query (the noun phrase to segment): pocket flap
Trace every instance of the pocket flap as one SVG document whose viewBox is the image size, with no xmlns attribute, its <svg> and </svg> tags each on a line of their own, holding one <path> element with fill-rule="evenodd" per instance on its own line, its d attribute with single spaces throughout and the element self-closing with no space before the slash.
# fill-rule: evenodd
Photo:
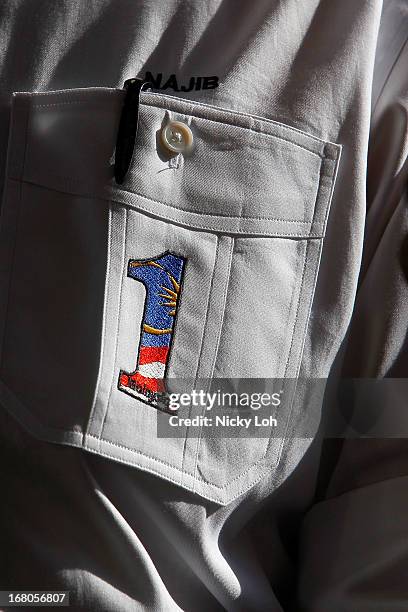
<svg viewBox="0 0 408 612">
<path fill-rule="evenodd" d="M 24 179 L 41 185 L 114 200 L 141 209 L 150 214 L 199 229 L 241 235 L 300 237 L 320 237 L 324 235 L 331 192 L 341 147 L 277 122 L 152 93 L 142 93 L 137 141 L 130 170 L 123 185 L 118 189 L 113 179 L 113 148 L 123 95 L 122 90 L 85 90 L 77 90 L 67 99 L 67 92 L 53 92 L 46 94 L 17 94 L 19 104 L 27 104 L 29 111 L 29 128 L 25 158 Z M 193 151 L 189 156 L 169 159 L 160 148 L 160 133 L 169 118 L 188 123 L 193 133 Z"/>
</svg>

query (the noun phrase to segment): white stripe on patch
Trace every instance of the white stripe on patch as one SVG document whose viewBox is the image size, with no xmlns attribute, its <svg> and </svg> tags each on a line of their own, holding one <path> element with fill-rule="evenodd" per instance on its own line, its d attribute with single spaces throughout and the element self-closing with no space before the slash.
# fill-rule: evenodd
<svg viewBox="0 0 408 612">
<path fill-rule="evenodd" d="M 156 378 L 160 379 L 164 378 L 165 370 L 165 364 L 161 362 L 154 362 L 150 363 L 144 364 L 138 366 L 138 372 L 143 376 L 149 378 Z"/>
</svg>

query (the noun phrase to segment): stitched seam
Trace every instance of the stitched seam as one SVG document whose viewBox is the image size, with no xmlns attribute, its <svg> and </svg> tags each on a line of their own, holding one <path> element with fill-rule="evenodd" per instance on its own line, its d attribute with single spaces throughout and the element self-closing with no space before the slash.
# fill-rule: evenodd
<svg viewBox="0 0 408 612">
<path fill-rule="evenodd" d="M 227 272 L 221 302 L 222 314 L 214 350 L 214 354 L 211 367 L 209 373 L 209 380 L 207 384 L 207 391 L 208 391 L 214 371 L 220 340 L 222 328 L 223 328 L 225 312 L 230 276 L 234 246 L 234 239 L 231 239 L 231 242 L 228 255 Z M 201 448 L 203 430 L 203 426 L 201 424 L 199 431 L 199 433 L 196 445 L 196 450 L 194 464 L 195 467 L 194 472 L 194 478 L 197 479 L 197 471 L 200 471 L 198 464 L 199 453 Z M 218 261 L 216 261 L 215 269 L 218 269 Z M 205 412 L 205 407 L 202 408 Z"/>
<path fill-rule="evenodd" d="M 155 457 L 127 446 L 115 443 L 107 439 L 103 438 L 88 433 L 84 435 L 84 441 L 82 446 L 79 446 L 76 442 L 66 440 L 62 441 L 48 436 L 44 438 L 40 436 L 40 438 L 53 443 L 71 446 L 80 449 L 84 449 L 95 454 L 109 457 L 118 462 L 129 465 L 133 465 L 142 470 L 146 469 L 151 472 L 176 484 L 181 486 L 181 482 L 167 475 L 163 475 L 161 472 L 150 467 L 147 468 L 141 467 L 137 460 L 133 461 L 129 459 L 122 459 L 105 451 L 100 449 L 101 448 L 96 449 L 86 446 L 86 438 L 92 438 L 118 448 L 130 451 L 135 456 L 140 455 L 171 468 L 177 472 L 183 474 L 184 472 L 179 468 L 173 465 Z M 74 430 L 62 430 L 53 428 L 54 431 L 62 431 L 65 433 L 73 433 L 80 436 L 82 433 Z M 219 501 L 219 499 L 212 498 L 216 501 Z M 211 486 L 216 486 L 209 483 L 207 483 Z M 188 489 L 193 492 L 191 488 Z M 211 498 L 206 495 L 209 499 Z"/>
<path fill-rule="evenodd" d="M 307 334 L 308 323 L 313 302 L 313 298 L 320 266 L 320 260 L 323 244 L 323 239 L 319 246 L 320 250 L 315 269 L 312 295 L 309 301 L 309 305 L 301 348 L 301 353 L 296 372 L 296 378 L 297 378 L 300 370 L 306 334 Z M 296 385 L 293 393 L 292 400 L 286 425 L 284 439 L 283 437 L 279 450 L 278 461 L 279 463 L 283 450 L 284 443 L 286 439 L 290 421 L 293 412 L 293 408 L 296 390 Z M 336 173 L 331 176 L 329 195 L 326 198 L 326 205 L 325 224 L 327 220 L 329 212 L 329 205 L 330 203 L 336 175 Z M 307 252 L 308 252 L 310 243 L 307 241 L 305 252 L 305 262 L 303 274 L 302 285 L 306 270 Z M 323 160 L 320 167 L 319 182 L 320 184 L 323 170 Z M 314 217 L 316 213 L 316 206 L 315 208 Z M 287 365 L 288 367 L 289 359 L 288 357 Z"/>
<path fill-rule="evenodd" d="M 107 256 L 105 280 L 103 314 L 101 335 L 100 358 L 99 362 L 98 373 L 90 415 L 86 429 L 87 432 L 93 427 L 95 412 L 99 393 L 100 383 L 101 382 L 105 353 L 107 327 L 106 322 L 107 317 L 108 297 L 110 281 L 111 263 L 112 235 L 112 207 L 109 205 L 108 222 L 108 235 Z"/>
<path fill-rule="evenodd" d="M 295 332 L 296 327 L 299 316 L 299 312 L 304 281 L 306 269 L 307 256 L 308 246 L 308 242 L 306 245 L 304 257 L 303 267 L 301 280 L 295 318 L 292 330 L 291 338 L 291 342 L 288 355 L 286 362 L 284 374 L 284 378 L 286 378 L 287 370 L 288 370 L 291 353 L 292 351 Z"/>
<path fill-rule="evenodd" d="M 340 155 L 333 167 L 333 170 L 328 177 L 329 181 L 329 185 L 326 191 L 325 202 L 325 217 L 322 225 L 324 228 L 326 227 L 330 211 L 334 191 L 338 173 L 338 168 L 340 161 Z M 327 162 L 323 163 L 323 161 L 320 168 L 319 181 L 320 183 L 321 181 L 324 166 L 327 166 Z M 316 209 L 315 209 L 312 221 L 312 225 L 316 213 Z"/>
<path fill-rule="evenodd" d="M 215 219 L 219 218 L 226 219 L 260 220 L 278 221 L 284 223 L 294 223 L 308 225 L 312 224 L 312 219 L 308 221 L 302 221 L 294 219 L 287 219 L 272 217 L 257 216 L 225 215 L 213 215 L 210 213 L 202 213 L 193 211 L 172 205 L 168 204 L 165 202 L 160 201 L 138 192 L 124 189 L 120 190 L 126 193 L 133 194 L 146 199 L 154 203 L 162 205 L 167 207 L 171 209 L 179 210 L 184 212 L 196 214 L 201 214 L 204 216 Z M 321 222 L 319 225 L 323 225 Z"/>
<path fill-rule="evenodd" d="M 220 214 L 214 215 L 210 213 L 194 211 L 160 201 L 137 191 L 121 188 L 120 190 L 115 187 L 114 190 L 129 194 L 136 195 L 153 203 L 158 204 L 167 208 L 185 212 L 191 214 L 202 215 L 214 219 L 228 219 L 257 220 L 262 220 L 277 221 L 282 223 L 311 225 L 313 218 L 309 220 L 286 219 L 278 217 L 261 216 L 225 215 Z M 115 197 L 101 195 L 93 192 L 85 191 L 78 196 L 108 200 L 117 203 L 124 203 L 119 200 L 115 200 Z M 63 191 L 63 186 L 61 189 L 50 186 L 34 180 L 18 179 L 11 176 L 11 180 L 26 182 L 29 184 L 33 184 L 46 189 L 58 191 Z M 58 180 L 62 179 L 69 184 L 78 185 L 84 184 L 82 179 L 76 179 L 69 176 L 52 174 Z M 323 222 L 318 222 L 314 225 L 323 225 Z M 319 191 L 320 184 L 318 183 L 317 191 Z M 130 207 L 134 204 L 128 204 Z"/>
<path fill-rule="evenodd" d="M 217 241 L 212 274 L 208 296 L 206 308 L 206 313 L 202 336 L 201 337 L 201 343 L 199 355 L 197 363 L 195 378 L 195 386 L 196 386 L 198 377 L 198 373 L 202 356 L 205 335 L 208 322 L 209 314 L 209 305 L 212 295 L 215 276 L 215 272 L 217 268 L 217 263 L 219 255 L 220 239 L 217 235 L 216 239 Z M 183 454 L 182 459 L 182 468 L 185 472 L 184 466 L 185 460 L 185 456 L 187 445 L 188 440 L 192 438 L 189 435 L 189 431 L 192 426 L 188 426 L 186 432 L 184 440 Z M 194 476 L 195 471 L 196 459 L 195 457 L 194 466 L 194 473 L 186 472 L 192 476 Z M 191 407 L 190 405 L 189 418 L 191 415 Z"/>
<path fill-rule="evenodd" d="M 318 200 L 321 192 L 322 182 L 322 176 L 323 158 L 320 163 L 318 172 L 317 177 L 317 186 L 313 206 L 312 213 L 312 217 L 310 221 L 310 229 L 317 225 L 318 226 L 324 227 L 324 222 L 315 222 L 317 207 Z"/>
<path fill-rule="evenodd" d="M 296 312 L 293 328 L 290 346 L 286 362 L 284 374 L 283 394 L 287 388 L 287 380 L 286 376 L 289 363 L 292 352 L 294 336 L 296 328 L 300 306 L 301 301 L 303 284 L 308 260 L 307 254 L 308 254 L 309 243 L 307 242 L 305 247 L 302 274 L 302 278 L 300 286 Z M 286 434 L 288 429 L 293 407 L 293 403 L 296 387 L 294 388 L 291 403 L 286 420 L 285 431 L 278 448 L 276 465 L 279 465 L 284 443 L 286 439 Z M 268 453 L 272 440 L 272 430 L 271 432 L 271 436 L 269 440 L 265 455 Z"/>
<path fill-rule="evenodd" d="M 100 429 L 100 437 L 104 429 L 105 423 L 109 409 L 111 397 L 113 391 L 115 374 L 117 359 L 117 355 L 119 340 L 119 333 L 120 319 L 123 305 L 122 301 L 123 295 L 123 289 L 126 277 L 123 273 L 125 266 L 126 255 L 127 237 L 127 210 L 125 210 L 125 214 L 123 232 L 123 243 L 121 257 L 122 263 L 121 268 L 122 272 L 122 276 L 120 285 L 118 305 L 116 320 L 115 343 L 113 364 L 110 388 L 104 416 L 102 422 Z"/>
<path fill-rule="evenodd" d="M 54 97 L 59 97 L 73 94 L 74 92 L 76 96 L 87 96 L 91 94 L 98 96 L 101 96 L 106 94 L 110 95 L 117 94 L 117 92 L 122 90 L 117 88 L 98 86 L 93 86 L 89 87 L 80 87 L 73 89 L 71 88 L 59 90 L 40 91 L 28 92 L 14 92 L 19 95 L 23 94 L 24 96 L 34 100 L 37 98 L 50 96 L 51 95 Z"/>
<path fill-rule="evenodd" d="M 207 480 L 200 470 L 200 479 L 211 486 L 216 488 L 219 490 L 224 490 L 228 489 L 231 485 L 245 476 L 249 472 L 257 467 L 265 458 L 269 449 L 270 443 L 272 437 L 270 436 L 268 443 L 265 451 L 260 458 L 250 465 L 245 471 L 241 472 L 237 476 L 230 480 L 229 480 L 227 484 L 223 486 L 215 484 Z M 247 485 L 244 485 L 241 490 L 241 492 L 246 489 Z M 267 468 L 265 465 L 265 472 Z M 274 464 L 271 468 L 277 464 Z M 255 479 L 258 477 L 258 473 Z"/>
<path fill-rule="evenodd" d="M 78 104 L 87 105 L 91 106 L 90 102 L 93 100 L 75 100 L 73 101 L 68 102 L 52 103 L 48 104 L 32 105 L 32 108 L 36 109 L 41 108 L 55 107 L 69 105 L 73 105 Z"/>
<path fill-rule="evenodd" d="M 287 382 L 286 376 L 289 365 L 290 357 L 292 353 L 293 344 L 296 327 L 299 316 L 299 312 L 306 269 L 307 255 L 309 247 L 309 243 L 306 243 L 303 266 L 302 277 L 299 291 L 299 295 L 296 312 L 292 333 L 291 342 L 285 368 L 284 377 L 285 382 L 283 386 L 284 391 L 287 386 L 286 380 Z M 296 389 L 296 385 L 291 399 L 291 403 L 286 421 L 285 431 L 280 443 L 278 451 L 278 458 L 277 463 L 279 463 L 283 450 L 284 444 L 286 440 L 286 435 L 288 430 L 291 417 L 293 410 L 293 405 Z"/>
<path fill-rule="evenodd" d="M 122 459 L 105 451 L 98 451 L 89 447 L 85 446 L 84 449 L 89 452 L 110 458 L 119 463 L 126 465 L 136 466 L 139 469 L 143 470 L 137 462 L 129 459 L 127 460 Z M 180 481 L 168 475 L 164 476 L 160 471 L 151 467 L 145 468 L 145 469 L 145 470 L 164 479 L 174 483 L 179 486 L 183 486 Z M 221 503 L 221 499 L 205 494 L 204 497 L 209 500 L 217 503 Z M 108 440 L 103 440 L 107 443 L 111 444 Z"/>
<path fill-rule="evenodd" d="M 204 344 L 205 332 L 210 314 L 209 309 L 209 305 L 213 291 L 213 289 L 215 278 L 215 274 L 218 267 L 219 254 L 220 244 L 220 238 L 221 237 L 217 236 L 217 244 L 212 275 L 207 303 L 206 314 L 203 333 L 201 340 L 201 343 L 199 356 L 197 369 L 196 373 L 195 382 L 197 382 L 198 372 L 199 367 L 202 356 Z"/>
<path fill-rule="evenodd" d="M 291 232 L 269 233 L 265 234 L 261 232 L 251 232 L 251 230 L 239 229 L 235 229 L 231 231 L 227 231 L 223 229 L 214 229 L 214 227 L 201 224 L 198 221 L 193 223 L 177 217 L 169 218 L 162 214 L 152 211 L 140 204 L 135 205 L 123 202 L 112 197 L 84 193 L 78 197 L 97 199 L 103 201 L 113 202 L 119 205 L 137 210 L 139 209 L 144 212 L 155 217 L 189 227 L 193 228 L 211 231 L 215 233 L 220 233 L 228 235 L 241 234 L 245 234 L 249 236 L 254 235 L 264 235 L 268 237 L 298 237 L 306 239 L 311 238 L 323 238 L 325 235 L 309 232 L 308 234 Z M 31 181 L 23 180 L 24 183 L 35 185 L 42 188 L 63 193 L 70 193 Z M 138 197 L 143 198 L 154 203 L 161 203 L 141 194 L 135 193 Z M 304 223 L 304 222 L 292 220 L 287 222 L 294 223 Z M 323 223 L 317 222 L 313 225 L 323 226 Z M 264 218 L 273 221 L 281 221 L 280 219 L 276 219 Z M 13 178 L 9 180 L 21 181 L 19 179 Z M 243 218 L 249 220 L 258 218 Z M 167 207 L 172 208 L 166 204 L 162 204 Z M 232 217 L 221 217 L 227 219 Z M 184 212 L 190 213 L 189 210 Z"/>
<path fill-rule="evenodd" d="M 99 441 L 102 441 L 110 445 L 130 451 L 136 455 L 141 455 L 153 460 L 168 467 L 170 467 L 183 474 L 184 472 L 182 469 L 172 464 L 147 453 L 140 451 L 128 446 L 114 442 L 105 438 L 96 436 L 92 434 L 86 434 L 86 437 L 90 437 L 95 439 Z"/>
<path fill-rule="evenodd" d="M 209 378 L 211 379 L 213 375 L 215 367 L 216 359 L 217 359 L 220 340 L 222 333 L 221 333 L 224 326 L 225 312 L 228 294 L 232 264 L 232 260 L 235 243 L 232 237 L 230 247 L 228 255 L 227 273 L 225 281 L 225 286 L 223 292 L 221 304 L 223 309 L 222 313 L 222 317 L 218 332 L 215 346 L 214 355 Z"/>
<path fill-rule="evenodd" d="M 306 271 L 306 266 L 309 244 L 310 243 L 306 243 L 305 253 L 304 258 L 304 263 L 303 267 L 301 284 L 299 292 L 299 297 L 297 309 L 294 323 L 290 347 L 285 367 L 284 378 L 286 378 L 288 368 L 293 345 L 295 331 L 299 315 L 299 310 L 303 287 L 304 280 Z M 318 197 L 320 190 L 321 181 L 323 166 L 323 161 L 320 165 L 318 182 L 319 186 L 317 191 L 316 196 L 314 207 L 314 212 L 312 220 L 312 225 L 313 225 L 316 212 L 316 206 Z M 327 200 L 326 202 L 326 215 L 327 213 Z"/>
<path fill-rule="evenodd" d="M 200 470 L 200 478 L 210 485 L 215 487 L 221 490 L 227 489 L 236 481 L 243 477 L 254 468 L 259 464 L 264 461 L 268 454 L 271 444 L 273 438 L 272 435 L 272 428 L 271 430 L 271 434 L 269 437 L 268 442 L 263 453 L 260 458 L 253 463 L 245 470 L 229 481 L 223 486 L 216 485 L 207 480 Z M 279 449 L 278 451 L 278 458 L 275 464 L 269 467 L 275 467 L 278 463 L 280 455 Z M 245 489 L 245 485 L 241 490 L 241 491 Z"/>
<path fill-rule="evenodd" d="M 120 448 L 124 450 L 130 451 L 135 455 L 139 455 L 144 456 L 157 462 L 173 469 L 181 474 L 186 474 L 183 470 L 177 467 L 170 463 L 164 461 L 141 451 L 138 451 L 130 447 L 116 443 L 104 438 L 100 438 L 91 434 L 87 434 L 87 436 L 106 443 L 112 446 Z M 232 480 L 231 480 L 229 484 L 237 480 L 260 462 L 259 460 L 250 466 L 247 471 Z M 212 483 L 205 481 L 212 487 L 222 490 L 227 487 L 221 487 Z M 90 448 L 91 451 L 98 453 L 103 453 L 108 454 L 102 450 L 98 450 Z M 126 462 L 127 460 L 122 460 L 113 455 L 109 455 L 114 459 L 116 459 L 119 461 Z M 135 463 L 136 467 L 142 469 L 139 464 Z M 159 476 L 163 477 L 162 473 L 156 472 Z M 180 485 L 181 483 L 175 480 L 171 480 L 175 482 Z M 169 478 L 166 475 L 164 478 Z M 261 460 L 264 458 L 262 456 Z"/>
</svg>

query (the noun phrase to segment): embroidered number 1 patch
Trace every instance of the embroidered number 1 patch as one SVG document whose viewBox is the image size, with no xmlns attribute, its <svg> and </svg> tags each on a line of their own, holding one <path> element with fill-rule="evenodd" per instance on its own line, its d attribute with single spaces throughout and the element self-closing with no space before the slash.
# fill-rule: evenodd
<svg viewBox="0 0 408 612">
<path fill-rule="evenodd" d="M 140 338 L 135 371 L 131 373 L 120 371 L 118 385 L 119 390 L 123 391 L 149 404 L 159 408 L 163 408 L 163 395 L 165 391 L 165 377 L 169 359 L 175 320 L 179 304 L 183 273 L 186 259 L 180 256 L 167 252 L 156 258 L 148 260 L 129 260 L 128 265 L 127 276 L 142 283 L 145 287 L 146 293 L 144 311 L 141 326 Z"/>
</svg>

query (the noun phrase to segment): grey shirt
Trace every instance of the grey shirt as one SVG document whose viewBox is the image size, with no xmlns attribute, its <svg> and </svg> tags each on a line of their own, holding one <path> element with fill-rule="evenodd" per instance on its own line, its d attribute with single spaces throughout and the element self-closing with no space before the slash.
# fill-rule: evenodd
<svg viewBox="0 0 408 612">
<path fill-rule="evenodd" d="M 10 2 L 2 8 L 1 119 L 0 125 L 1 171 L 5 177 L 0 241 L 2 446 L 6 499 L 2 509 L 6 556 L 2 589 L 68 589 L 74 608 L 92 610 L 403 610 L 407 597 L 399 559 L 404 557 L 404 442 L 349 441 L 321 443 L 325 428 L 313 439 L 295 435 L 312 404 L 306 389 L 298 388 L 280 439 L 159 438 L 156 434 L 157 408 L 121 390 L 121 373 L 133 370 L 145 298 L 125 265 L 171 252 L 187 262 L 168 367 L 175 378 L 262 377 L 317 379 L 339 371 L 354 377 L 404 376 L 406 364 L 406 278 L 400 255 L 406 224 L 406 5 L 389 1 L 381 17 L 381 2 L 175 2 L 41 2 Z M 142 94 L 139 134 L 127 182 L 120 188 L 112 182 L 112 158 L 125 78 L 146 75 L 154 81 L 155 93 Z M 195 146 L 190 156 L 162 157 L 155 141 L 168 120 L 180 120 L 191 128 Z"/>
</svg>

